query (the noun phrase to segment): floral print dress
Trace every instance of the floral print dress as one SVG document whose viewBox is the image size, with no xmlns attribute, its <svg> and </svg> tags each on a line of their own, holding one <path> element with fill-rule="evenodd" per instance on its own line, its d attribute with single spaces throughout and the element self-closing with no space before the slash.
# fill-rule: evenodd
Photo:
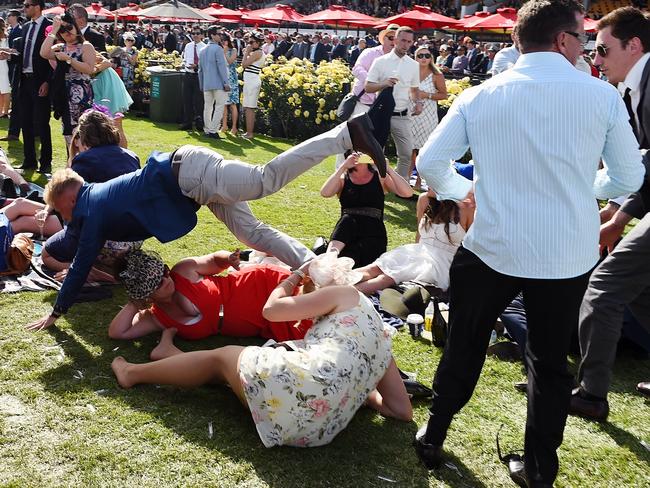
<svg viewBox="0 0 650 488">
<path fill-rule="evenodd" d="M 308 447 L 329 444 L 338 433 L 344 429 L 386 372 L 391 360 L 391 337 L 394 330 L 384 324 L 367 297 L 360 294 L 360 303 L 353 309 L 318 318 L 303 340 L 294 342 L 298 349 L 290 352 L 283 348 L 251 347 L 244 349 L 240 359 L 239 372 L 245 396 L 259 435 L 266 448 L 281 445 Z"/>
<path fill-rule="evenodd" d="M 228 65 L 229 75 L 229 85 L 231 89 L 229 93 L 229 96 L 226 102 L 227 105 L 234 104 L 238 104 L 240 100 L 239 89 L 239 82 L 237 70 L 237 59 L 232 63 Z M 232 55 L 232 51 L 235 49 L 231 49 L 227 52 L 229 56 Z"/>
<path fill-rule="evenodd" d="M 69 118 L 63 117 L 63 131 L 64 135 L 71 135 L 73 130 L 78 124 L 78 119 L 84 111 L 92 107 L 93 101 L 93 91 L 91 85 L 91 76 L 80 72 L 70 66 L 65 76 L 65 82 L 68 101 L 68 112 Z M 82 54 L 83 44 L 78 44 L 71 46 L 65 45 L 64 50 L 66 54 L 79 61 L 82 61 Z"/>
</svg>

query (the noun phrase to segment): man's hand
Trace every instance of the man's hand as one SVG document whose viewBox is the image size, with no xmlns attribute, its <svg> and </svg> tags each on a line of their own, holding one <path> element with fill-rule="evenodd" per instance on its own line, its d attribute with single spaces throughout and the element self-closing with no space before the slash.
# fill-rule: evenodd
<svg viewBox="0 0 650 488">
<path fill-rule="evenodd" d="M 418 100 L 419 101 L 416 101 L 412 114 L 414 116 L 421 114 L 423 107 L 423 106 L 422 102 Z"/>
<path fill-rule="evenodd" d="M 40 331 L 45 329 L 54 324 L 57 318 L 51 316 L 49 313 L 37 321 L 27 325 L 25 329 L 32 331 Z"/>
<path fill-rule="evenodd" d="M 392 87 L 399 82 L 399 79 L 397 78 L 392 77 L 387 79 L 383 82 L 383 86 L 387 88 L 390 87 Z"/>
<path fill-rule="evenodd" d="M 610 254 L 614 250 L 614 245 L 621 236 L 626 226 L 618 224 L 615 220 L 611 220 L 600 226 L 600 253 L 602 254 L 606 247 Z"/>
<path fill-rule="evenodd" d="M 49 85 L 48 82 L 44 82 L 44 84 L 43 82 L 39 88 L 38 92 L 38 96 L 40 97 L 46 97 L 48 94 L 49 89 Z"/>
<path fill-rule="evenodd" d="M 599 212 L 600 219 L 600 223 L 603 224 L 611 220 L 614 216 L 617 211 L 620 207 L 619 205 L 613 202 L 608 202 Z"/>
</svg>

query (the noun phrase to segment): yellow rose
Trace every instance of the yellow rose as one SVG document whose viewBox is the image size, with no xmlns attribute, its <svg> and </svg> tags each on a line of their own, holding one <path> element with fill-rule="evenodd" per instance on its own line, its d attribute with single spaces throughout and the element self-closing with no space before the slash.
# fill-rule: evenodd
<svg viewBox="0 0 650 488">
<path fill-rule="evenodd" d="M 301 113 L 300 109 L 296 109 L 294 112 L 295 116 L 299 117 L 301 114 Z"/>
<path fill-rule="evenodd" d="M 303 116 L 306 118 L 308 118 L 310 114 L 308 110 L 307 112 L 306 109 L 303 113 Z"/>
</svg>

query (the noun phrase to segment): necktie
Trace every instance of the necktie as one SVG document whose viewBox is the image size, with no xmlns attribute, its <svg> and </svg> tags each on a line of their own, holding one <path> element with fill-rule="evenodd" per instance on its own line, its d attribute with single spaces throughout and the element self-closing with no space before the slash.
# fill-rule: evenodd
<svg viewBox="0 0 650 488">
<path fill-rule="evenodd" d="M 198 47 L 196 43 L 194 45 L 194 65 L 197 66 L 199 62 L 198 53 Z"/>
<path fill-rule="evenodd" d="M 35 30 L 35 22 L 31 20 L 29 27 L 27 37 L 27 41 L 25 47 L 24 54 L 25 58 L 23 64 L 25 68 L 29 68 L 32 64 L 31 59 L 31 49 L 33 42 L 33 34 Z"/>
<path fill-rule="evenodd" d="M 632 108 L 631 98 L 630 93 L 631 89 L 627 88 L 624 94 L 623 98 L 629 117 L 630 126 L 631 125 L 635 135 L 638 139 L 638 131 L 634 112 Z"/>
</svg>

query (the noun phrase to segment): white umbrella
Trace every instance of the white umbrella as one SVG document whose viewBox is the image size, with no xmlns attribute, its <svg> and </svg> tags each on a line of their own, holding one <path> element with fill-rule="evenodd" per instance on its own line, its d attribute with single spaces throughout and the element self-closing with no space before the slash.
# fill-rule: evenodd
<svg viewBox="0 0 650 488">
<path fill-rule="evenodd" d="M 135 13 L 137 17 L 164 19 L 168 19 L 176 21 L 204 21 L 215 22 L 215 19 L 209 15 L 204 14 L 198 10 L 193 8 L 188 5 L 178 1 L 170 1 L 165 3 L 144 9 Z"/>
</svg>

